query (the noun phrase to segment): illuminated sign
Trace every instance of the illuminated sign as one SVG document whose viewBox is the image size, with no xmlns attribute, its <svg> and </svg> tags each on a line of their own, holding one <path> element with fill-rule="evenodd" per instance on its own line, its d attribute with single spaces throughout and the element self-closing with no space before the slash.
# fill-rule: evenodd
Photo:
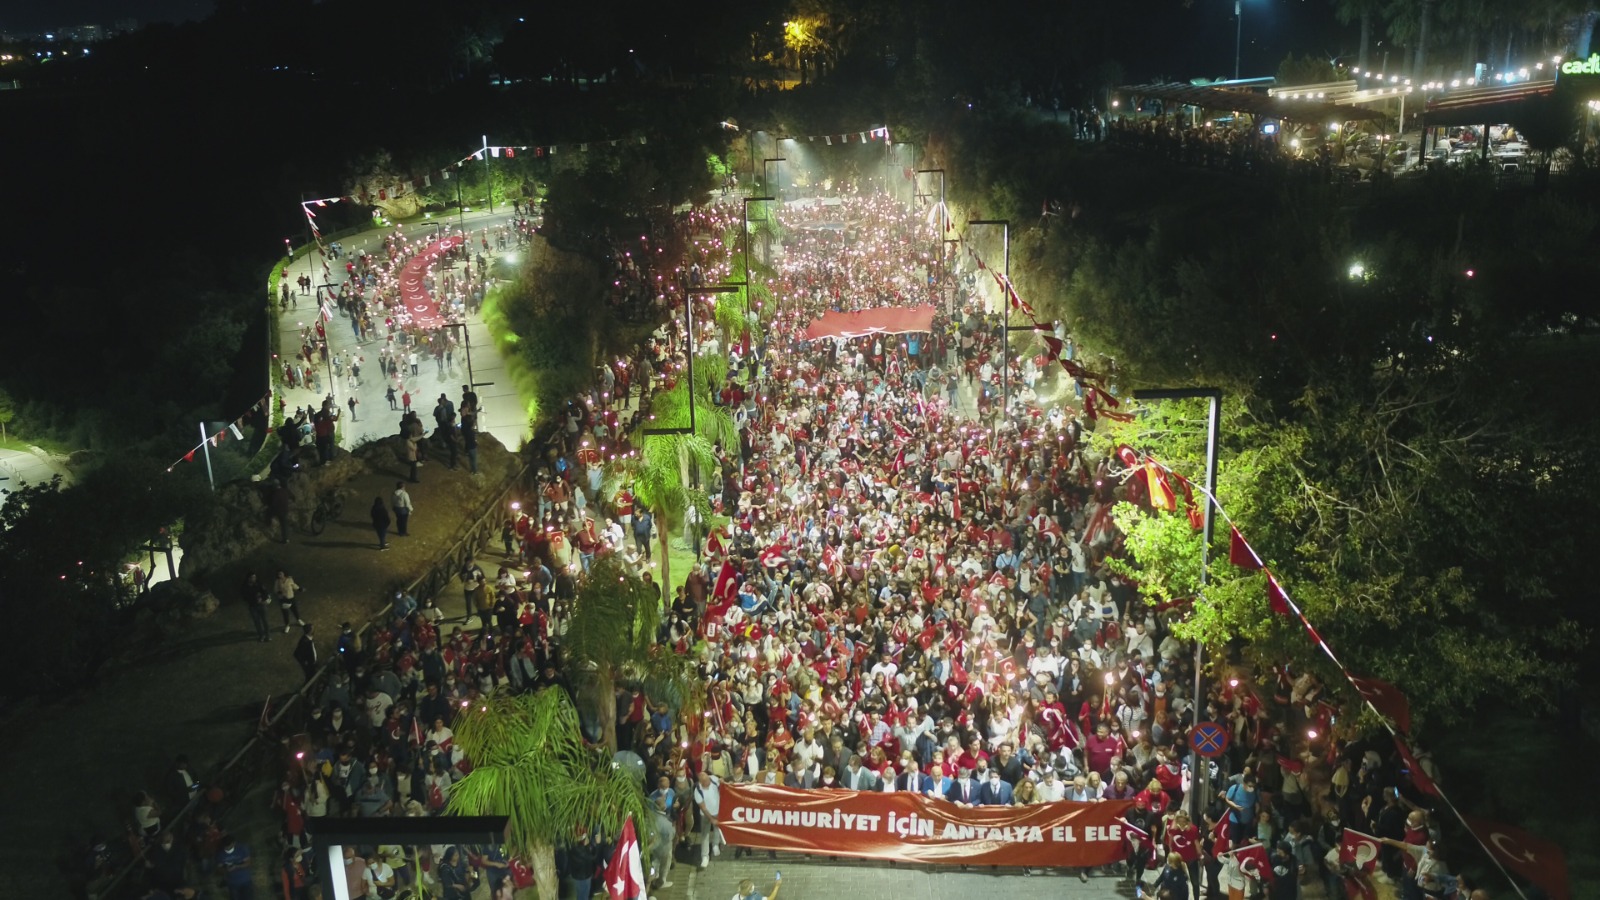
<svg viewBox="0 0 1600 900">
<path fill-rule="evenodd" d="M 1600 74 L 1600 53 L 1594 53 L 1586 60 L 1569 60 L 1561 64 L 1561 73 L 1568 75 L 1591 75 Z"/>
</svg>

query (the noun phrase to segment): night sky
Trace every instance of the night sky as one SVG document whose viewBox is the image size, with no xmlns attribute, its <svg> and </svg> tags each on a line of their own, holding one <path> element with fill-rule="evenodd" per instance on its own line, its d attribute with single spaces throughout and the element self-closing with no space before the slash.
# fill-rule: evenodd
<svg viewBox="0 0 1600 900">
<path fill-rule="evenodd" d="M 1234 36 L 1233 0 L 1194 0 L 1186 8 L 1177 0 L 1149 3 L 1149 30 L 1131 43 L 1141 49 L 1122 61 L 1128 77 L 1133 79 L 1211 77 L 1232 75 Z M 1336 55 L 1355 52 L 1357 40 L 1355 28 L 1339 26 L 1333 18 L 1331 0 L 1244 0 L 1243 75 L 1271 75 L 1287 53 Z M 212 0 L 0 0 L 0 31 L 30 32 L 83 24 L 109 24 L 129 17 L 142 23 L 183 21 L 203 18 L 213 10 Z"/>
<path fill-rule="evenodd" d="M 135 19 L 141 23 L 160 22 L 176 22 L 203 18 L 211 13 L 214 7 L 212 0 L 47 0 L 0 0 L 0 31 L 32 32 L 64 27 L 91 24 L 109 25 L 123 19 Z"/>
</svg>

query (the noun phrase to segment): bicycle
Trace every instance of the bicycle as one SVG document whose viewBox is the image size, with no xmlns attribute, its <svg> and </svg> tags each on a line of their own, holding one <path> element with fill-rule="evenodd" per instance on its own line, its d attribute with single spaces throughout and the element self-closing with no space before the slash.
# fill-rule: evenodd
<svg viewBox="0 0 1600 900">
<path fill-rule="evenodd" d="M 323 533 L 328 522 L 336 519 L 342 514 L 344 503 L 342 498 L 337 491 L 330 491 L 323 494 L 319 499 L 309 518 L 308 529 L 312 535 L 319 535 Z"/>
</svg>

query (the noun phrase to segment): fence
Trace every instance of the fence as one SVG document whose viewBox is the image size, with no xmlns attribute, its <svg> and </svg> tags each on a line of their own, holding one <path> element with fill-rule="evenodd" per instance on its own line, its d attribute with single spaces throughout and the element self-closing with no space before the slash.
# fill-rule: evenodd
<svg viewBox="0 0 1600 900">
<path fill-rule="evenodd" d="M 309 721 L 309 713 L 338 661 L 337 657 L 326 660 L 313 676 L 274 711 L 266 724 L 205 780 L 206 788 L 221 788 L 224 799 L 216 817 L 219 822 L 237 800 L 258 784 L 281 776 L 283 737 L 301 733 Z M 525 454 L 521 467 L 471 521 L 462 535 L 431 569 L 408 584 L 403 590 L 420 600 L 437 597 L 480 548 L 498 539 L 510 497 L 526 487 L 533 466 L 525 460 L 533 447 L 543 447 L 553 432 L 552 426 L 541 429 Z M 130 887 L 129 876 L 143 868 L 143 859 L 136 857 L 123 867 L 104 886 L 90 892 L 90 900 L 109 900 Z M 167 830 L 179 829 L 205 802 L 203 795 L 192 800 L 162 826 Z M 387 597 L 381 608 L 360 627 L 358 633 L 364 640 L 375 628 L 387 622 L 392 603 Z"/>
</svg>

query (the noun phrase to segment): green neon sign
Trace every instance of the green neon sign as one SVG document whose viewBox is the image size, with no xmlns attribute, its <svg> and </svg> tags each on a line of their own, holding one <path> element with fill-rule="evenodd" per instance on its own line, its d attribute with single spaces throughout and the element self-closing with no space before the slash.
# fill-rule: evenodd
<svg viewBox="0 0 1600 900">
<path fill-rule="evenodd" d="M 1586 60 L 1572 60 L 1561 63 L 1561 74 L 1572 75 L 1593 75 L 1600 74 L 1600 53 L 1594 53 Z"/>
</svg>

